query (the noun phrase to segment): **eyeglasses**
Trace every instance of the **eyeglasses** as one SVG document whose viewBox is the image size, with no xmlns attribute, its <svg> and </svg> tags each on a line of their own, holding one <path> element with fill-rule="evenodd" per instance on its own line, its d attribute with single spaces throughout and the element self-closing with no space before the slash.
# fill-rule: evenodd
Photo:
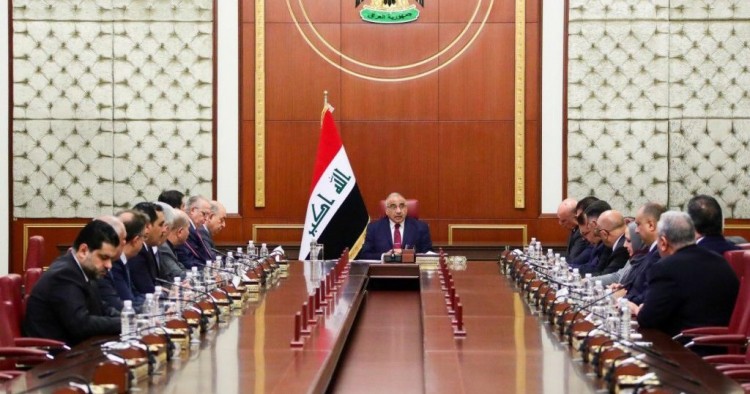
<svg viewBox="0 0 750 394">
<path fill-rule="evenodd" d="M 601 238 L 605 238 L 609 236 L 612 233 L 610 232 L 612 231 L 601 228 L 599 228 L 597 227 L 595 230 L 599 235 Z"/>
<path fill-rule="evenodd" d="M 200 211 L 204 217 L 209 217 L 211 215 L 211 211 L 202 210 Z"/>
<path fill-rule="evenodd" d="M 406 204 L 405 203 L 401 203 L 397 205 L 395 204 L 390 204 L 385 207 L 390 210 L 395 210 L 398 208 L 400 208 L 402 210 L 406 208 Z"/>
</svg>

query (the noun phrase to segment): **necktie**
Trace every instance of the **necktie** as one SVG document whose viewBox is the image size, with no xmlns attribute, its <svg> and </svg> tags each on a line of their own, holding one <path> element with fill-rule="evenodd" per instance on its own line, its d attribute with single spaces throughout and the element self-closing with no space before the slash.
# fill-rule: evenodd
<svg viewBox="0 0 750 394">
<path fill-rule="evenodd" d="M 402 239 L 400 229 L 400 223 L 396 223 L 398 224 L 395 224 L 393 242 L 395 250 L 396 249 L 400 249 L 401 247 Z"/>
</svg>

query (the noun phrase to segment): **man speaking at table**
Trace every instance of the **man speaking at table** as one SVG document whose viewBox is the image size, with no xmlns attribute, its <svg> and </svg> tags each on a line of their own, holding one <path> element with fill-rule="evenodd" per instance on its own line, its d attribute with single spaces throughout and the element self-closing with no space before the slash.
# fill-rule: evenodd
<svg viewBox="0 0 750 394">
<path fill-rule="evenodd" d="M 432 242 L 427 224 L 407 215 L 408 211 L 405 198 L 401 194 L 393 192 L 385 199 L 386 209 L 386 216 L 368 225 L 366 232 L 365 240 L 362 250 L 358 255 L 358 259 L 380 260 L 383 253 L 391 253 L 400 254 L 403 249 L 414 249 L 416 253 L 424 253 L 432 250 Z"/>
</svg>

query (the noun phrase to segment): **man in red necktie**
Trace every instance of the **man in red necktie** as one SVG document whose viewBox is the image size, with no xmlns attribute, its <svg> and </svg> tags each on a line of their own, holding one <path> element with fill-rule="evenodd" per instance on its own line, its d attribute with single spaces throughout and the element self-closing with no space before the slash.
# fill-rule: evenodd
<svg viewBox="0 0 750 394">
<path fill-rule="evenodd" d="M 380 259 L 383 253 L 393 254 L 400 254 L 403 249 L 414 249 L 416 253 L 424 253 L 432 250 L 432 244 L 429 229 L 426 223 L 407 215 L 408 211 L 406 200 L 401 194 L 393 192 L 385 199 L 386 216 L 369 224 L 367 229 L 365 241 L 362 249 L 358 256 L 359 259 Z"/>
</svg>

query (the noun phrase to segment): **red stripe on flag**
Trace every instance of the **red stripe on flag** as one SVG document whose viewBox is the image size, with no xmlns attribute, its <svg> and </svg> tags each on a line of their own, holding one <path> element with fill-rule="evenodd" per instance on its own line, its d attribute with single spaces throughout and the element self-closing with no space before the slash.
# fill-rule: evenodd
<svg viewBox="0 0 750 394">
<path fill-rule="evenodd" d="M 318 147 L 310 192 L 311 195 L 322 175 L 333 159 L 342 147 L 342 142 L 330 110 L 325 111 L 321 128 L 321 134 Z"/>
</svg>

